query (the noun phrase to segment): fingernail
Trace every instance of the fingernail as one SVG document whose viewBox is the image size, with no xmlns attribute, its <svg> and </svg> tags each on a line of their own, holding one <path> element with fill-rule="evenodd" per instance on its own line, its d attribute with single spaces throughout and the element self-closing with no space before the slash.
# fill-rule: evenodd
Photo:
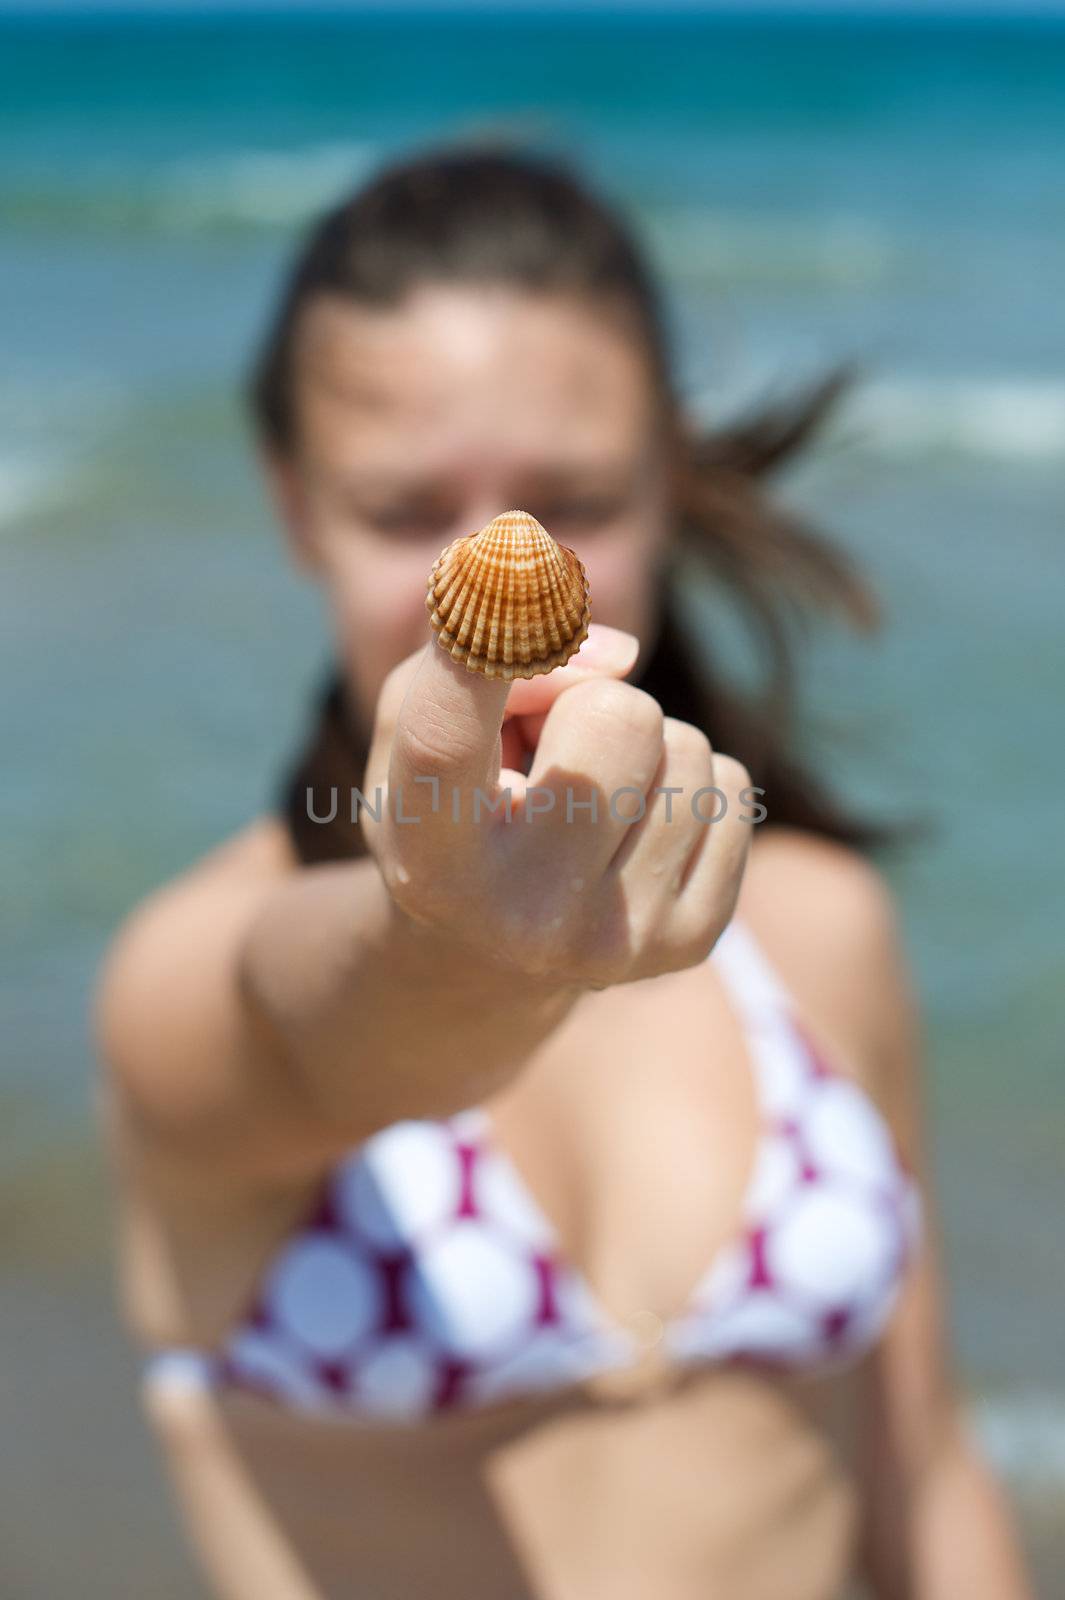
<svg viewBox="0 0 1065 1600">
<path fill-rule="evenodd" d="M 576 667 L 619 667 L 634 661 L 640 646 L 636 636 L 623 630 L 615 629 L 602 624 L 590 623 L 587 637 L 582 643 L 578 652 L 572 659 L 571 664 Z"/>
</svg>

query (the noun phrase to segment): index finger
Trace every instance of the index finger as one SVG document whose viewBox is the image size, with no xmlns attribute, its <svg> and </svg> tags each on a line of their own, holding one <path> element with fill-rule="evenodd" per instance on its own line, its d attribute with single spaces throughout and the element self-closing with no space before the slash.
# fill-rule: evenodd
<svg viewBox="0 0 1065 1600">
<path fill-rule="evenodd" d="M 594 676 L 625 677 L 636 663 L 640 647 L 639 638 L 629 632 L 593 622 L 589 624 L 587 636 L 574 656 L 564 665 L 547 674 L 514 681 L 504 712 L 504 719 L 517 715 L 531 716 L 547 712 L 562 693 L 574 684 Z"/>
<path fill-rule="evenodd" d="M 502 687 L 506 691 L 499 726 L 510 716 L 544 714 L 565 689 L 590 676 L 626 676 L 636 661 L 640 646 L 636 635 L 591 621 L 587 636 L 577 653 L 563 666 L 532 679 L 518 679 Z M 433 639 L 396 665 L 387 676 L 379 693 L 367 767 L 367 789 L 372 792 L 375 781 L 382 784 L 387 776 L 393 744 L 402 706 L 430 651 L 436 651 L 455 675 L 467 669 L 453 662 Z"/>
</svg>

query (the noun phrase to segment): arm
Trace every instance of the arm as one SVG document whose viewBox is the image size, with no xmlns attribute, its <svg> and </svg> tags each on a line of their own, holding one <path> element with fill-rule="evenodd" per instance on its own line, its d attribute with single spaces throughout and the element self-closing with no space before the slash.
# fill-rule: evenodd
<svg viewBox="0 0 1065 1600">
<path fill-rule="evenodd" d="M 240 841 L 216 851 L 183 879 L 155 894 L 128 920 L 108 953 L 96 996 L 96 1028 L 114 1125 L 128 1157 L 140 1154 L 156 1188 L 170 1169 L 180 1183 L 190 1167 L 198 1185 L 298 1181 L 374 1131 L 404 1117 L 443 1115 L 474 1102 L 555 1028 L 578 994 L 575 985 L 536 978 L 457 937 L 439 936 L 418 916 L 401 910 L 384 880 L 395 864 L 375 838 L 381 856 L 299 871 Z M 468 781 L 470 765 L 486 789 L 493 757 L 497 768 L 507 688 L 460 674 L 432 642 L 389 674 L 379 700 L 365 786 L 368 797 L 390 780 L 397 728 L 404 746 L 432 756 L 439 776 Z M 455 830 L 430 817 L 425 832 L 438 857 L 421 865 L 423 881 L 454 884 Z M 538 695 L 542 708 L 587 673 L 574 665 L 534 684 L 514 685 L 513 706 Z M 622 674 L 632 668 L 636 640 L 601 628 L 600 672 Z"/>
<path fill-rule="evenodd" d="M 107 1074 L 106 1086 L 125 1130 L 160 1174 L 170 1165 L 194 1168 L 198 1182 L 298 1179 L 388 1123 L 407 1116 L 446 1115 L 484 1093 L 488 1079 L 518 1064 L 559 1024 L 577 992 L 522 977 L 510 969 L 472 961 L 457 946 L 442 944 L 395 908 L 371 859 L 275 876 L 226 870 L 212 857 L 181 881 L 156 893 L 128 919 L 108 953 L 96 996 L 96 1031 Z"/>
<path fill-rule="evenodd" d="M 885 1336 L 873 1357 L 867 1382 L 865 1554 L 867 1572 L 878 1600 L 1031 1600 L 1033 1592 L 1027 1580 L 1008 1504 L 968 1429 L 951 1362 L 939 1229 L 928 1171 L 922 1101 L 920 1020 L 893 908 L 885 894 L 873 893 L 864 955 L 873 1028 L 870 1062 L 879 1097 L 921 1190 L 925 1225 L 924 1245 Z"/>
<path fill-rule="evenodd" d="M 364 788 L 371 800 L 379 784 L 388 800 L 377 822 L 362 821 L 372 859 L 303 871 L 245 874 L 206 867 L 141 911 L 113 950 L 100 992 L 99 1030 L 121 1127 L 156 1187 L 169 1160 L 202 1188 L 250 1178 L 257 1186 L 299 1183 L 355 1143 L 402 1117 L 445 1115 L 485 1097 L 512 1076 L 585 991 L 685 967 L 705 958 L 732 911 L 750 838 L 738 796 L 749 775 L 690 726 L 664 717 L 650 695 L 613 680 L 632 668 L 636 639 L 602 628 L 595 661 L 512 685 L 466 673 L 433 643 L 394 670 L 382 691 Z M 696 821 L 671 824 L 656 807 L 634 831 L 605 801 L 623 783 L 647 789 L 661 775 L 693 791 L 715 780 L 735 801 L 710 839 Z M 479 821 L 469 797 L 511 787 L 522 798 L 523 774 L 501 768 L 501 724 L 507 711 L 543 720 L 527 784 L 558 803 L 508 822 L 503 811 Z M 571 788 L 602 797 L 597 813 L 569 812 L 564 796 Z M 442 804 L 422 782 L 426 775 L 439 781 Z M 462 798 L 457 821 L 448 801 L 453 791 Z"/>
</svg>

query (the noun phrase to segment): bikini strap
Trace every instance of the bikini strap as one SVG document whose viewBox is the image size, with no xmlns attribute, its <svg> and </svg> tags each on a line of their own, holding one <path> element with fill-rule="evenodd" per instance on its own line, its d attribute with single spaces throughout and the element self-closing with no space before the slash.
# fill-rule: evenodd
<svg viewBox="0 0 1065 1600">
<path fill-rule="evenodd" d="M 175 1393 L 199 1392 L 214 1387 L 222 1374 L 223 1366 L 222 1358 L 212 1351 L 191 1347 L 173 1346 L 153 1350 L 143 1359 L 142 1370 L 144 1381 L 153 1389 Z"/>
<path fill-rule="evenodd" d="M 721 974 L 738 1006 L 749 1023 L 772 1026 L 794 1010 L 791 994 L 748 925 L 734 916 L 718 940 L 709 957 Z"/>
</svg>

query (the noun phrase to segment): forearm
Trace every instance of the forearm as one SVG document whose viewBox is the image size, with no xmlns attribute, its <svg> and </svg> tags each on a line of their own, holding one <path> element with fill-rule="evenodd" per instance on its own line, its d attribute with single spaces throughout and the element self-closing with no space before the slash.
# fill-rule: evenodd
<svg viewBox="0 0 1065 1600">
<path fill-rule="evenodd" d="M 1026 1577 L 1012 1516 L 1003 1492 L 960 1422 L 955 1426 L 919 1480 L 911 1501 L 911 1544 L 914 1578 L 912 1593 L 917 1600 L 1031 1600 L 1034 1593 Z"/>
<path fill-rule="evenodd" d="M 402 1118 L 445 1115 L 478 1101 L 504 1082 L 565 1017 L 581 991 L 533 981 L 503 959 L 475 958 L 455 940 L 444 941 L 396 909 L 373 861 L 365 860 L 298 874 L 272 896 L 253 923 L 240 954 L 239 975 L 242 998 L 276 1042 L 283 1069 L 297 1077 L 299 1090 L 330 1124 L 362 1135 Z"/>
<path fill-rule="evenodd" d="M 864 1566 L 871 1594 L 882 1600 L 1032 1600 L 1033 1593 L 1026 1576 L 1008 1503 L 960 1418 L 948 1418 L 937 1435 L 906 1464 L 886 1462 L 871 1481 Z"/>
</svg>

